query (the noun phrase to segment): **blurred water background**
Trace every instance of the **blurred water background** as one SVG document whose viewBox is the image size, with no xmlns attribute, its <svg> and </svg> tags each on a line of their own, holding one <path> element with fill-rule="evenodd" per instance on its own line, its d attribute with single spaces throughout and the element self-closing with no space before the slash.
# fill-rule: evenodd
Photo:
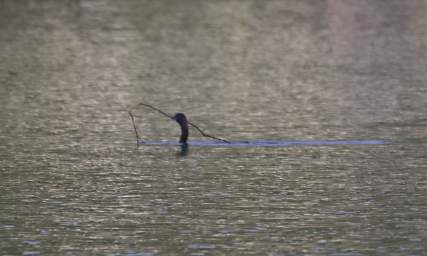
<svg viewBox="0 0 427 256">
<path fill-rule="evenodd" d="M 427 15 L 427 2 L 423 0 L 291 0 L 241 1 L 179 0 L 68 0 L 1 0 L 0 8 L 0 255 L 100 255 L 123 256 L 186 255 L 324 255 L 347 256 L 374 255 L 426 255 L 427 246 Z M 142 137 L 157 140 L 177 140 L 180 127 L 151 110 L 133 107 L 142 100 L 171 113 L 182 112 L 208 133 L 232 140 L 276 140 L 383 139 L 393 141 L 387 145 L 294 146 L 274 148 L 190 148 L 187 156 L 181 157 L 178 146 L 136 146 L 127 110 L 132 109 L 137 116 L 137 124 Z M 202 139 L 194 130 L 189 139 Z"/>
</svg>

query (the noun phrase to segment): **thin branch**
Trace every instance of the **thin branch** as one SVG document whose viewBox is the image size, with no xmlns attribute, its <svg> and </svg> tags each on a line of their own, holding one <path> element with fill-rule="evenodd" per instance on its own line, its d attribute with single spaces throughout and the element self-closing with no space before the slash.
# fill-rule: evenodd
<svg viewBox="0 0 427 256">
<path fill-rule="evenodd" d="M 157 111 L 167 117 L 171 119 L 174 119 L 174 117 L 159 109 L 151 105 L 143 103 L 139 103 L 138 106 L 140 105 L 145 106 Z"/>
<path fill-rule="evenodd" d="M 136 126 L 135 122 L 134 117 L 131 111 L 128 111 L 128 113 L 131 119 L 133 126 L 137 142 L 137 144 L 138 146 L 138 142 L 140 141 L 140 139 Z"/>
<path fill-rule="evenodd" d="M 211 135 L 209 135 L 204 132 L 196 125 L 188 121 L 187 122 L 188 124 L 192 126 L 200 132 L 203 136 L 211 138 L 217 140 L 227 143 L 231 143 L 230 142 L 224 139 L 219 138 Z"/>
</svg>

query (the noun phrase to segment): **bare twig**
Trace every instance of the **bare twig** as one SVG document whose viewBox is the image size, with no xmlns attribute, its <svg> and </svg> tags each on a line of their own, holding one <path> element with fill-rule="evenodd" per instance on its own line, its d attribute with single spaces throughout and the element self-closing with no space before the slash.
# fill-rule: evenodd
<svg viewBox="0 0 427 256">
<path fill-rule="evenodd" d="M 128 111 L 128 113 L 131 119 L 133 126 L 137 142 L 137 146 L 138 144 L 140 140 L 140 139 L 135 123 L 134 117 L 131 111 Z"/>
<path fill-rule="evenodd" d="M 171 119 L 174 119 L 174 117 L 159 109 L 151 105 L 143 103 L 139 103 L 138 106 L 141 105 L 141 106 L 145 106 L 157 111 L 167 117 Z"/>
<path fill-rule="evenodd" d="M 202 131 L 199 127 L 192 123 L 188 121 L 187 121 L 189 125 L 193 126 L 194 128 L 198 130 L 201 134 L 202 135 L 206 137 L 207 137 L 217 140 L 227 143 L 231 143 L 230 142 L 224 139 L 219 138 L 211 135 L 209 135 Z"/>
</svg>

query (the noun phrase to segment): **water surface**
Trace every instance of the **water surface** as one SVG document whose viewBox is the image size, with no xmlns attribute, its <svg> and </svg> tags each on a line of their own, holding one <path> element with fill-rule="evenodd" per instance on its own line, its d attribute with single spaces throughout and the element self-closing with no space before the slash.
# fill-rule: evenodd
<svg viewBox="0 0 427 256">
<path fill-rule="evenodd" d="M 427 39 L 425 31 L 427 5 L 424 0 L 402 1 L 368 1 L 306 0 L 290 1 L 113 1 L 105 0 L 18 1 L 0 1 L 0 251 L 2 255 L 272 255 L 425 255 L 427 240 L 427 128 Z M 142 101 L 153 104 L 169 113 L 181 112 L 208 133 L 232 141 L 330 141 L 377 140 L 393 142 L 373 145 L 310 145 L 267 147 L 191 147 L 185 152 L 178 146 L 136 146 L 132 126 L 126 110 L 134 110 L 141 138 L 150 141 L 177 141 L 179 126 L 150 110 L 132 107 Z M 191 129 L 190 140 L 204 140 Z"/>
</svg>

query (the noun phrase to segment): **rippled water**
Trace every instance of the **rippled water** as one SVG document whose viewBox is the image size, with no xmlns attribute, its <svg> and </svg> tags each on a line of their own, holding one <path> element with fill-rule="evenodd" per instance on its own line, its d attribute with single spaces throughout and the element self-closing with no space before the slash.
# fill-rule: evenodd
<svg viewBox="0 0 427 256">
<path fill-rule="evenodd" d="M 0 255 L 104 255 L 119 256 L 190 255 L 425 255 L 427 240 L 427 86 L 426 2 L 422 0 L 354 1 L 322 0 L 273 1 L 64 1 L 0 1 Z M 181 112 L 208 133 L 233 141 L 385 141 L 390 143 L 375 145 L 290 145 L 282 147 L 191 147 L 184 151 L 175 145 L 135 145 L 133 129 L 126 110 L 134 111 L 141 139 L 152 141 L 177 141 L 179 126 L 148 109 L 133 107 L 142 101 L 152 104 L 170 113 Z M 206 140 L 190 130 L 190 141 Z"/>
</svg>

